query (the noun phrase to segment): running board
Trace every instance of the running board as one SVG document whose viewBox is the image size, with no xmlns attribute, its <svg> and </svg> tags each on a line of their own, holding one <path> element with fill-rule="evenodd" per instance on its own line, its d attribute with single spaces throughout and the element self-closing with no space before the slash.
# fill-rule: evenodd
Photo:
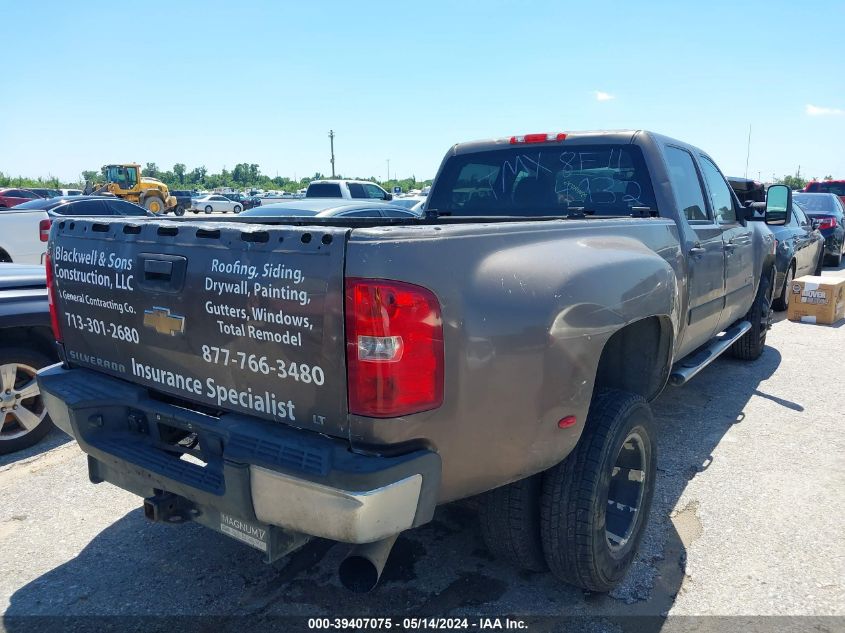
<svg viewBox="0 0 845 633">
<path fill-rule="evenodd" d="M 674 386 L 682 386 L 693 377 L 717 358 L 748 331 L 751 327 L 751 323 L 747 321 L 742 321 L 733 325 L 712 341 L 695 352 L 682 359 L 673 365 L 669 379 L 669 383 Z"/>
</svg>

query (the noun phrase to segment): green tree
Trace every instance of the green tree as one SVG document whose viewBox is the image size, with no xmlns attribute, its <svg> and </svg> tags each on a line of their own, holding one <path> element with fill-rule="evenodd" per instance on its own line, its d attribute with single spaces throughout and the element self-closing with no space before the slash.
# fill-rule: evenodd
<svg viewBox="0 0 845 633">
<path fill-rule="evenodd" d="M 184 185 L 186 168 L 185 164 L 180 163 L 176 163 L 173 167 L 173 172 L 178 180 L 180 185 Z"/>
<path fill-rule="evenodd" d="M 192 169 L 188 177 L 190 183 L 197 185 L 204 185 L 207 175 L 207 169 L 203 166 Z"/>
<path fill-rule="evenodd" d="M 158 177 L 159 171 L 157 165 L 153 162 L 148 162 L 142 171 L 142 176 L 145 176 L 154 178 Z"/>
<path fill-rule="evenodd" d="M 232 180 L 241 185 L 245 185 L 246 183 L 250 181 L 249 165 L 245 163 L 237 163 L 233 169 L 231 176 L 232 176 Z"/>
<path fill-rule="evenodd" d="M 96 183 L 102 171 L 98 170 L 83 170 L 81 174 L 81 179 L 82 183 L 89 182 Z"/>
<path fill-rule="evenodd" d="M 806 186 L 807 180 L 800 176 L 800 175 L 797 171 L 795 175 L 787 175 L 782 178 L 775 179 L 777 184 L 784 184 L 788 186 L 793 190 L 802 189 Z"/>
</svg>

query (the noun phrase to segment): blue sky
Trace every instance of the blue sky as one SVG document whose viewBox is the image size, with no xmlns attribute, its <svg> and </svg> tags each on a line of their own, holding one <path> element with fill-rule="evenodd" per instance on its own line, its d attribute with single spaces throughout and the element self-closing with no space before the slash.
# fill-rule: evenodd
<svg viewBox="0 0 845 633">
<path fill-rule="evenodd" d="M 748 125 L 753 125 L 749 176 L 793 173 L 800 164 L 802 175 L 845 177 L 845 2 L 504 2 L 440 1 L 418 2 L 73 2 L 0 0 L 4 25 L 0 101 L 0 172 L 70 179 L 108 162 L 155 162 L 164 169 L 178 162 L 215 171 L 241 162 L 258 163 L 265 174 L 303 177 L 318 171 L 330 174 L 328 131 L 334 128 L 338 171 L 346 175 L 385 177 L 389 158 L 391 175 L 432 178 L 447 148 L 454 142 L 522 133 L 591 129 L 646 128 L 679 138 L 708 150 L 729 175 L 744 174 Z"/>
</svg>

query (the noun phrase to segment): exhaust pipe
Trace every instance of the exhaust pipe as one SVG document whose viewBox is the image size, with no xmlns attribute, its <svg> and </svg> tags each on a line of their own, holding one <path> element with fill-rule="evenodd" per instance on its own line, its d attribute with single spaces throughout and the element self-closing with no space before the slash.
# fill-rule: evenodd
<svg viewBox="0 0 845 633">
<path fill-rule="evenodd" d="M 378 583 L 386 561 L 399 534 L 371 543 L 357 545 L 343 561 L 339 568 L 339 577 L 343 586 L 354 593 L 367 593 L 374 589 Z"/>
</svg>

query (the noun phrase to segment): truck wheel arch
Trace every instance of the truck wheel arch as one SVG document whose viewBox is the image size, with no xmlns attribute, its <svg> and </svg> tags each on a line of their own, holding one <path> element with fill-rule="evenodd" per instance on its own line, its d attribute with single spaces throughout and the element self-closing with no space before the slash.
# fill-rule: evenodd
<svg viewBox="0 0 845 633">
<path fill-rule="evenodd" d="M 605 343 L 598 364 L 594 389 L 594 394 L 603 389 L 616 389 L 640 395 L 648 401 L 654 400 L 661 392 L 667 383 L 671 367 L 674 335 L 671 319 L 666 315 L 647 317 L 630 323 L 616 331 Z"/>
<path fill-rule="evenodd" d="M 0 247 L 0 262 L 5 263 L 12 263 L 12 259 L 10 255 L 4 250 Z"/>
</svg>

